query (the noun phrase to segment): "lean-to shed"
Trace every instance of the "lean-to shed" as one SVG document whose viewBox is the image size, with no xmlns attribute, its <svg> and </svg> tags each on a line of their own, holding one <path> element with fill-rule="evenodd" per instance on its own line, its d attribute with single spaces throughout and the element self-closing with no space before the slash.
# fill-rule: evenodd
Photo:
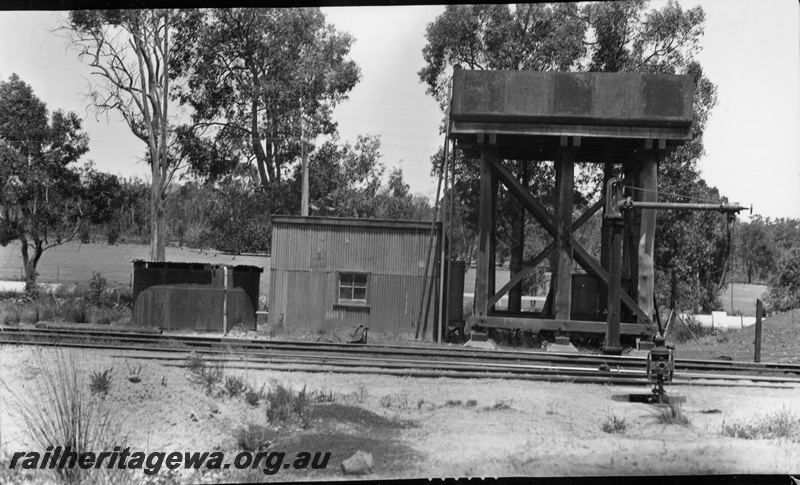
<svg viewBox="0 0 800 485">
<path fill-rule="evenodd" d="M 416 221 L 374 220 L 344 218 L 273 216 L 272 252 L 270 282 L 270 324 L 282 324 L 285 328 L 318 332 L 336 329 L 348 331 L 359 325 L 368 327 L 371 333 L 380 332 L 395 335 L 415 333 L 421 305 L 426 261 L 431 237 L 431 222 Z M 430 335 L 436 327 L 438 308 L 438 281 L 434 280 L 434 295 L 427 320 L 421 327 Z M 438 248 L 433 246 L 434 254 L 439 254 Z"/>
</svg>

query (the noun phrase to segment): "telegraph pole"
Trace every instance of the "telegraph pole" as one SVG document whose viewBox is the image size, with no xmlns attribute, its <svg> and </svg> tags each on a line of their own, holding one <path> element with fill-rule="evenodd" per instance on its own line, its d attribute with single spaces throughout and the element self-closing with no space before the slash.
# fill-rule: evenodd
<svg viewBox="0 0 800 485">
<path fill-rule="evenodd" d="M 300 102 L 300 113 L 301 135 L 302 178 L 301 216 L 307 217 L 309 214 L 309 183 L 308 164 L 306 147 L 305 118 L 303 111 L 303 103 L 301 97 Z"/>
</svg>

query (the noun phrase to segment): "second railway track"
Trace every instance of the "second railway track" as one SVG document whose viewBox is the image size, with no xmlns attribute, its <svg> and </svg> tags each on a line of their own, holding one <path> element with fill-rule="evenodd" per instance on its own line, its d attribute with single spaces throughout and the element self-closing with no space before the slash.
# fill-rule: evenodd
<svg viewBox="0 0 800 485">
<path fill-rule="evenodd" d="M 268 340 L 73 329 L 51 329 L 0 326 L 0 344 L 62 346 L 112 350 L 137 354 L 136 358 L 159 359 L 170 365 L 182 365 L 191 352 L 204 354 L 209 359 L 224 362 L 226 366 L 286 370 L 336 372 L 434 377 L 501 378 L 615 384 L 648 385 L 643 357 L 515 351 L 485 351 L 472 349 L 306 342 Z M 800 385 L 800 365 L 677 359 L 674 384 L 740 385 L 749 381 L 763 385 Z"/>
</svg>

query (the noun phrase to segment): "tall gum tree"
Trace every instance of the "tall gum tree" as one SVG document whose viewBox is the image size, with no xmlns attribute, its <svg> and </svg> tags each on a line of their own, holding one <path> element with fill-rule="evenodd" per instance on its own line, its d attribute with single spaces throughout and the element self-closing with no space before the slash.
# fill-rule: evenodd
<svg viewBox="0 0 800 485">
<path fill-rule="evenodd" d="M 172 18 L 170 10 L 79 10 L 70 12 L 67 23 L 64 27 L 70 45 L 76 49 L 80 59 L 88 64 L 98 80 L 91 89 L 89 97 L 98 114 L 113 111 L 120 112 L 133 134 L 147 145 L 146 159 L 151 168 L 151 189 L 150 198 L 151 212 L 150 227 L 151 231 L 150 260 L 164 262 L 166 247 L 166 202 L 169 186 L 177 167 L 168 154 L 169 124 L 168 108 L 169 94 L 169 65 L 171 53 L 170 31 Z"/>
<path fill-rule="evenodd" d="M 716 103 L 716 88 L 705 76 L 694 55 L 698 51 L 705 18 L 701 6 L 684 11 L 677 2 L 671 1 L 660 9 L 649 9 L 646 0 L 628 0 L 616 2 L 595 2 L 579 5 L 574 3 L 507 5 L 449 5 L 441 15 L 428 25 L 426 33 L 427 43 L 422 52 L 426 63 L 418 74 L 428 93 L 438 101 L 443 111 L 447 110 L 447 86 L 455 63 L 469 69 L 487 69 L 631 72 L 691 74 L 695 77 L 693 140 L 678 150 L 661 164 L 663 187 L 677 191 L 685 189 L 696 197 L 720 200 L 719 194 L 702 184 L 696 165 L 703 153 L 702 134 L 710 111 Z M 655 264 L 669 275 L 666 279 L 676 282 L 669 291 L 674 303 L 679 293 L 677 285 L 688 277 L 711 289 L 717 263 L 728 246 L 718 238 L 717 220 L 685 212 L 659 215 L 656 238 L 675 250 L 656 250 Z M 710 265 L 700 264 L 699 260 L 678 256 L 679 244 L 672 244 L 668 238 L 676 235 L 668 229 L 678 219 L 690 219 L 692 224 L 678 225 L 688 231 L 694 223 L 714 233 L 713 244 L 701 245 L 703 258 Z M 456 169 L 456 196 L 467 208 L 477 182 L 477 170 L 465 167 Z M 501 211 L 512 218 L 497 229 L 499 235 L 511 231 L 518 237 L 524 233 L 525 214 L 517 214 L 511 209 Z M 589 189 L 575 197 L 593 198 L 599 191 L 602 174 L 596 171 L 578 175 L 594 183 L 582 184 Z M 529 170 L 527 185 L 538 188 L 550 174 L 550 164 L 543 164 L 543 170 Z M 511 273 L 521 267 L 523 249 L 516 245 L 511 251 Z M 510 163 L 510 167 L 521 180 L 526 179 L 520 164 Z M 519 300 L 519 291 L 514 289 L 509 301 Z M 466 214 L 467 221 L 477 219 Z"/>
<path fill-rule="evenodd" d="M 344 100 L 361 76 L 356 63 L 347 57 L 353 40 L 349 34 L 339 32 L 326 22 L 319 8 L 275 9 L 234 8 L 192 11 L 182 16 L 175 42 L 181 47 L 172 64 L 180 84 L 176 96 L 180 103 L 191 108 L 192 128 L 186 130 L 184 144 L 207 144 L 210 139 L 217 148 L 212 154 L 193 152 L 190 163 L 199 173 L 208 168 L 219 171 L 229 169 L 232 165 L 223 161 L 237 158 L 256 167 L 260 184 L 267 190 L 281 182 L 290 161 L 298 160 L 301 150 L 301 116 L 306 116 L 305 136 L 311 140 L 318 135 L 335 133 L 336 124 L 331 120 L 332 107 Z M 218 156 L 219 160 L 208 160 L 209 156 Z"/>
</svg>

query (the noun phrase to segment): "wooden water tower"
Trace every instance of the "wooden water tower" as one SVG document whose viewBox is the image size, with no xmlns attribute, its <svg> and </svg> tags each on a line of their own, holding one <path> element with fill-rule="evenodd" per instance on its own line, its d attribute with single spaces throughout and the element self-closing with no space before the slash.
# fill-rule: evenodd
<svg viewBox="0 0 800 485">
<path fill-rule="evenodd" d="M 611 179 L 614 165 L 622 166 L 625 185 L 635 187 L 636 201 L 656 201 L 658 164 L 670 151 L 691 139 L 690 130 L 693 119 L 693 78 L 688 75 L 495 71 L 455 70 L 453 78 L 450 135 L 465 156 L 480 163 L 479 235 L 476 273 L 474 314 L 468 321 L 475 331 L 498 328 L 569 333 L 606 334 L 607 327 L 605 305 L 609 290 L 610 224 L 604 217 L 601 239 L 602 256 L 597 262 L 572 234 L 589 218 L 604 207 L 605 196 L 573 222 L 573 196 L 575 163 L 602 163 L 606 181 Z M 618 331 L 623 336 L 651 337 L 657 332 L 653 319 L 654 270 L 653 261 L 656 209 L 645 209 L 626 230 L 625 258 L 628 278 L 618 295 L 626 313 Z M 501 183 L 554 239 L 501 289 L 495 287 L 495 236 L 497 187 Z M 558 254 L 548 305 L 541 314 L 513 313 L 496 309 L 496 303 L 554 251 Z M 558 203 L 553 214 L 508 170 L 505 160 L 555 162 Z M 595 282 L 598 303 L 593 319 L 584 312 L 574 316 L 573 262 L 577 262 Z M 605 343 L 613 352 L 620 345 L 618 335 L 615 341 Z"/>
</svg>

